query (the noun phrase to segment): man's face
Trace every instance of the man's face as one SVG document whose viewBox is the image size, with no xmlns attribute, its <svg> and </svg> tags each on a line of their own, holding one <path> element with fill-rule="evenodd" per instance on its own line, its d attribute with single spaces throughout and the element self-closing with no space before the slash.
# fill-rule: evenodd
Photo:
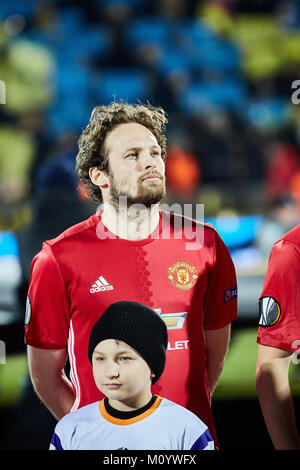
<svg viewBox="0 0 300 470">
<path fill-rule="evenodd" d="M 142 204 L 147 207 L 156 204 L 162 200 L 166 193 L 165 184 L 165 165 L 161 155 L 161 149 L 154 135 L 145 127 L 136 123 L 127 123 L 116 126 L 107 136 L 104 143 L 109 159 L 109 195 L 110 201 L 115 207 L 119 206 L 119 197 L 124 195 L 127 199 L 127 206 L 134 204 Z"/>
<path fill-rule="evenodd" d="M 117 341 L 113 339 L 109 339 L 100 342 L 95 348 L 92 358 L 93 372 L 95 382 L 98 388 L 109 400 L 110 404 L 118 409 L 122 409 L 122 404 L 139 408 L 144 405 L 149 399 L 151 383 L 151 371 L 148 365 L 145 361 L 136 351 L 123 341 Z"/>
</svg>

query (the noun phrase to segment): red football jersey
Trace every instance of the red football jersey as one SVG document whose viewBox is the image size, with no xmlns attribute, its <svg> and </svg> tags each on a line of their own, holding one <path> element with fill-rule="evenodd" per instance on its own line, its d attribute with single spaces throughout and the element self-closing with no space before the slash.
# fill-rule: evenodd
<svg viewBox="0 0 300 470">
<path fill-rule="evenodd" d="M 237 293 L 235 269 L 228 250 L 213 227 L 172 213 L 161 212 L 159 226 L 148 238 L 137 241 L 121 239 L 108 231 L 101 221 L 101 214 L 95 214 L 86 221 L 72 227 L 56 238 L 44 243 L 41 251 L 32 262 L 25 328 L 25 340 L 27 344 L 40 348 L 58 349 L 68 347 L 71 368 L 70 375 L 76 397 L 73 410 L 103 398 L 94 382 L 91 365 L 88 358 L 88 345 L 91 329 L 100 316 L 111 303 L 122 300 L 136 301 L 148 305 L 160 314 L 168 326 L 169 343 L 165 370 L 158 382 L 152 387 L 152 392 L 188 408 L 203 420 L 216 441 L 205 364 L 204 329 L 217 329 L 231 323 L 237 317 Z M 198 244 L 204 238 L 202 247 Z"/>
<path fill-rule="evenodd" d="M 286 234 L 275 243 L 270 254 L 268 268 L 263 288 L 259 302 L 259 307 L 260 315 L 257 342 L 261 344 L 289 351 L 295 351 L 299 349 L 300 343 L 300 290 L 299 286 L 300 272 L 300 225 L 298 225 Z"/>
</svg>

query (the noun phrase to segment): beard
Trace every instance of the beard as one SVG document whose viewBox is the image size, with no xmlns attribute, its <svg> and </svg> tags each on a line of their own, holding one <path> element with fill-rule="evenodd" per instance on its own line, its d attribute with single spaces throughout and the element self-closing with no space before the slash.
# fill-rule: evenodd
<svg viewBox="0 0 300 470">
<path fill-rule="evenodd" d="M 132 194 L 132 190 L 127 181 L 116 182 L 116 181 L 112 172 L 110 172 L 109 175 L 111 192 L 110 190 L 110 201 L 117 211 L 121 205 L 127 205 L 127 209 L 134 205 L 142 205 L 148 209 L 153 205 L 157 204 L 165 197 L 166 193 L 165 177 L 163 175 L 156 173 L 148 173 L 147 175 L 143 175 L 138 178 L 137 185 L 137 190 L 135 195 Z M 143 179 L 150 174 L 157 175 L 160 179 L 160 181 L 143 183 Z"/>
</svg>

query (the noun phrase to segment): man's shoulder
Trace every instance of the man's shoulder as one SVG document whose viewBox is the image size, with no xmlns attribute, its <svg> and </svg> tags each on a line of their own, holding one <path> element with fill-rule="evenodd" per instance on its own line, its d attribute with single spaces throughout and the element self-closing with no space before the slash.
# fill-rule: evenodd
<svg viewBox="0 0 300 470">
<path fill-rule="evenodd" d="M 270 261 L 277 263 L 282 263 L 288 265 L 292 261 L 299 260 L 297 255 L 295 259 L 295 253 L 300 254 L 300 226 L 299 224 L 287 233 L 286 233 L 279 239 L 274 243 L 271 250 L 269 262 Z"/>
<path fill-rule="evenodd" d="M 216 233 L 215 227 L 210 223 L 200 219 L 196 219 L 188 216 L 184 214 L 177 213 L 170 211 L 161 210 L 162 215 L 166 222 L 167 222 L 175 228 L 179 229 L 187 227 L 190 227 L 195 230 L 198 229 L 203 229 L 207 232 Z"/>
<path fill-rule="evenodd" d="M 89 218 L 70 227 L 53 239 L 47 240 L 44 243 L 52 247 L 54 247 L 62 243 L 67 243 L 76 239 L 79 240 L 85 236 L 86 232 L 96 226 L 99 221 L 99 217 L 96 213 L 89 217 Z"/>
<path fill-rule="evenodd" d="M 98 416 L 97 410 L 98 412 L 99 410 L 99 401 L 97 401 L 79 408 L 67 414 L 63 417 L 62 417 L 58 423 L 59 427 L 64 426 L 71 426 L 81 421 L 85 421 L 87 420 L 90 422 L 91 419 Z M 100 411 L 99 414 L 100 416 Z"/>
<path fill-rule="evenodd" d="M 293 228 L 282 236 L 279 240 L 278 239 L 274 245 L 275 246 L 281 245 L 284 243 L 289 243 L 289 244 L 297 246 L 299 249 L 300 245 L 300 224 L 299 224 Z"/>
<path fill-rule="evenodd" d="M 202 427 L 204 432 L 207 427 L 198 416 L 186 408 L 170 400 L 163 398 L 161 404 L 161 408 L 164 413 L 169 414 L 174 417 L 170 421 L 175 425 L 174 416 L 176 416 L 177 422 L 181 425 L 188 423 L 196 425 Z"/>
</svg>

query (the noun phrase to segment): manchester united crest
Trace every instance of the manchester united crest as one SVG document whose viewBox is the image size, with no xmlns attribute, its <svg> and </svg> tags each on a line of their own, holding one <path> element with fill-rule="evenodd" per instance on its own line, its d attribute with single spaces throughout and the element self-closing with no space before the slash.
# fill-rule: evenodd
<svg viewBox="0 0 300 470">
<path fill-rule="evenodd" d="M 174 287 L 178 288 L 182 290 L 188 290 L 192 288 L 195 284 L 198 277 L 196 273 L 196 267 L 190 265 L 184 261 L 177 261 L 174 265 L 168 268 L 169 275 L 168 277 Z"/>
</svg>

